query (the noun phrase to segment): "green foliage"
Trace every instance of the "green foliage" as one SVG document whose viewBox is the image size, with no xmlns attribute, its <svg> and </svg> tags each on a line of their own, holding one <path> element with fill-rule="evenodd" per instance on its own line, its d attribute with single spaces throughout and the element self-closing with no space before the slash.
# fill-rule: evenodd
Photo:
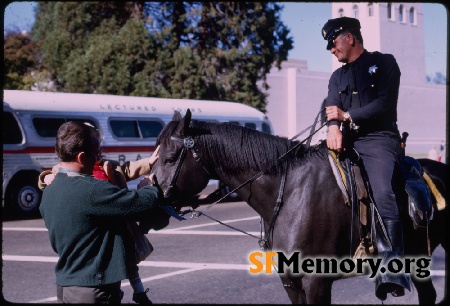
<svg viewBox="0 0 450 306">
<path fill-rule="evenodd" d="M 434 76 L 435 77 L 432 77 L 428 75 L 426 77 L 427 82 L 433 84 L 443 85 L 447 85 L 447 79 L 445 75 L 440 72 L 436 72 Z"/>
<path fill-rule="evenodd" d="M 31 84 L 27 80 L 32 69 L 36 64 L 35 58 L 38 48 L 37 44 L 33 42 L 27 33 L 13 32 L 9 32 L 5 34 L 4 45 L 4 73 L 3 80 L 5 89 L 25 89 L 29 90 L 31 88 Z"/>
<path fill-rule="evenodd" d="M 265 91 L 269 88 L 265 80 L 272 66 L 280 68 L 280 64 L 287 59 L 288 52 L 292 49 L 292 40 L 289 36 L 289 30 L 280 20 L 281 6 L 273 2 L 38 2 L 35 24 L 32 31 L 34 40 L 41 44 L 39 64 L 50 72 L 50 79 L 54 80 L 60 91 L 196 99 L 234 101 L 247 104 L 264 111 L 267 101 Z M 11 74 L 11 80 L 17 77 Z"/>
</svg>

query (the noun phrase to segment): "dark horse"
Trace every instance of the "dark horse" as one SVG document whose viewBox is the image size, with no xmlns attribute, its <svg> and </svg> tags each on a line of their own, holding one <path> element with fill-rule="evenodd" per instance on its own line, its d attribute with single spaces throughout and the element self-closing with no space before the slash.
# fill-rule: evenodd
<svg viewBox="0 0 450 306">
<path fill-rule="evenodd" d="M 170 123 L 163 129 L 158 140 L 160 145 L 159 158 L 152 170 L 156 175 L 161 188 L 176 208 L 180 209 L 185 199 L 200 192 L 204 188 L 211 177 L 219 179 L 231 188 L 236 188 L 263 169 L 269 168 L 262 176 L 236 191 L 240 198 L 244 200 L 263 218 L 266 229 L 272 216 L 281 183 L 282 173 L 287 172 L 281 207 L 269 240 L 270 249 L 290 254 L 295 251 L 300 251 L 303 258 L 323 256 L 337 258 L 344 258 L 352 255 L 360 241 L 355 241 L 351 247 L 351 209 L 345 204 L 343 195 L 335 180 L 327 155 L 327 148 L 323 145 L 308 146 L 302 145 L 288 154 L 281 162 L 274 162 L 297 143 L 281 137 L 271 135 L 234 125 L 191 120 L 191 114 L 189 109 L 183 119 L 177 111 Z M 300 276 L 286 273 L 279 276 L 292 303 L 314 304 L 331 303 L 332 282 L 340 276 L 326 277 L 319 274 L 304 274 Z M 413 229 L 411 220 L 408 216 L 404 219 L 405 255 L 423 256 L 427 257 L 427 238 L 425 228 Z M 431 251 L 441 244 L 444 248 L 444 226 L 446 209 L 436 212 L 429 227 Z M 424 280 L 415 278 L 411 272 L 412 278 L 418 292 L 420 303 L 435 303 L 436 293 L 430 277 Z M 426 160 L 421 163 L 436 181 L 439 189 L 445 195 L 445 165 Z M 356 228 L 353 237 L 357 237 Z M 188 149 L 182 150 L 185 145 Z"/>
</svg>

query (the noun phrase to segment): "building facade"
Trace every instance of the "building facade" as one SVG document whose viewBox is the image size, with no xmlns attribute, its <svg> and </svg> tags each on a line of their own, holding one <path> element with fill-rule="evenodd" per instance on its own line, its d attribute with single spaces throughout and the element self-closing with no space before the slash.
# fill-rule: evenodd
<svg viewBox="0 0 450 306">
<path fill-rule="evenodd" d="M 425 157 L 430 149 L 434 146 L 439 147 L 446 139 L 446 92 L 447 86 L 426 83 L 423 16 L 422 3 L 340 3 L 332 3 L 332 18 L 346 16 L 360 19 L 365 50 L 394 54 L 401 71 L 401 81 L 398 104 L 398 124 L 400 132 L 409 132 L 406 150 L 406 154 L 415 157 Z M 291 138 L 312 124 L 327 95 L 328 83 L 331 73 L 309 71 L 306 60 L 291 60 L 283 63 L 281 71 L 275 67 L 267 77 L 267 81 L 270 86 L 267 109 L 267 114 L 273 125 L 275 135 Z M 312 143 L 326 138 L 326 126 L 314 136 Z M 330 54 L 333 58 L 332 63 L 333 71 L 342 65 Z M 308 135 L 308 131 L 297 139 L 302 139 Z"/>
</svg>

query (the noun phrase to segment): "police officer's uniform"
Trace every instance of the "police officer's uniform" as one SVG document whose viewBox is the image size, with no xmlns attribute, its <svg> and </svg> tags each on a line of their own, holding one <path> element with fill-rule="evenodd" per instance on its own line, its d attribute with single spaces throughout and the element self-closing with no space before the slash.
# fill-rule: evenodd
<svg viewBox="0 0 450 306">
<path fill-rule="evenodd" d="M 360 156 L 368 176 L 373 198 L 387 231 L 392 247 L 377 234 L 377 247 L 380 255 L 385 256 L 403 255 L 403 248 L 402 227 L 397 204 L 400 200 L 400 194 L 403 187 L 400 164 L 404 156 L 404 150 L 401 146 L 401 138 L 397 126 L 397 103 L 400 81 L 400 71 L 397 63 L 393 55 L 365 51 L 353 62 L 345 64 L 340 68 L 333 72 L 328 84 L 328 94 L 324 106 L 336 106 L 350 114 L 351 123 L 347 122 L 342 126 L 344 147 L 354 147 Z M 330 50 L 335 38 L 344 30 L 353 29 L 359 30 L 360 24 L 357 19 L 344 17 L 329 20 L 322 30 L 322 35 L 328 42 L 327 49 Z M 405 276 L 401 279 L 396 279 L 399 274 L 379 279 L 376 288 L 376 295 L 383 301 L 386 297 L 386 292 L 390 292 L 394 295 L 401 295 L 405 293 L 385 288 L 379 285 L 386 282 L 397 284 L 410 290 L 409 282 Z M 339 121 L 331 121 L 329 125 L 340 125 Z"/>
</svg>

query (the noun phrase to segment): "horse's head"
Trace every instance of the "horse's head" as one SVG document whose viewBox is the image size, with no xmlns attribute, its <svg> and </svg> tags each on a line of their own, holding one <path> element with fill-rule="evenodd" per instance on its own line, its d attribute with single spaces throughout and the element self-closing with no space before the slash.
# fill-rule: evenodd
<svg viewBox="0 0 450 306">
<path fill-rule="evenodd" d="M 184 118 L 176 110 L 171 122 L 161 131 L 158 139 L 159 149 L 159 157 L 152 169 L 152 173 L 155 173 L 159 184 L 164 194 L 165 199 L 171 203 L 176 209 L 180 209 L 186 201 L 204 189 L 210 179 L 210 175 L 194 157 L 197 147 L 195 136 L 191 124 L 191 111 L 188 109 Z"/>
</svg>

